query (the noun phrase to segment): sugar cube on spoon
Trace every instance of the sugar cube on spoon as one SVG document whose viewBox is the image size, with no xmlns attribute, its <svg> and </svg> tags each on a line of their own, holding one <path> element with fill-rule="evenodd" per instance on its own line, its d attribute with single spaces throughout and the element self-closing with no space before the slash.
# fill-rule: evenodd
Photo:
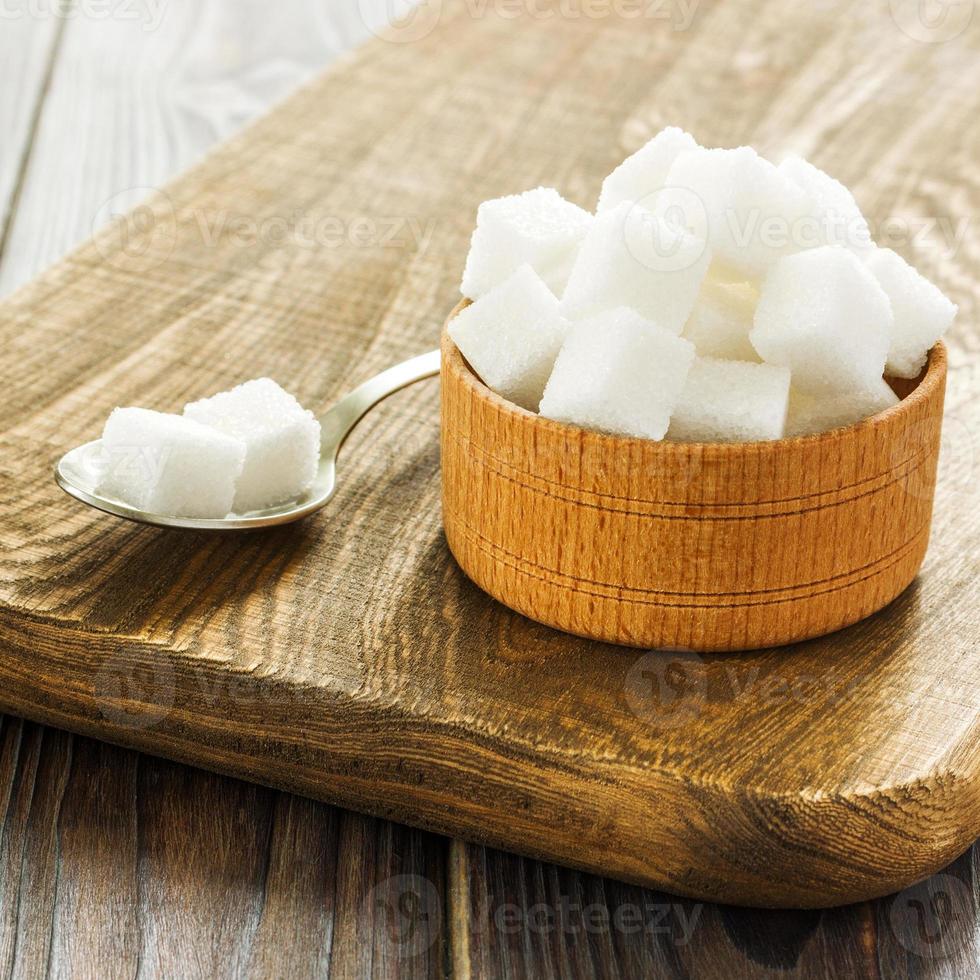
<svg viewBox="0 0 980 980">
<path fill-rule="evenodd" d="M 136 509 L 178 517 L 209 519 L 223 518 L 232 510 L 236 484 L 245 463 L 246 447 L 244 441 L 185 417 L 134 407 L 114 409 L 105 425 L 102 437 L 102 473 L 97 485 L 98 494 L 115 499 Z"/>
<path fill-rule="evenodd" d="M 184 410 L 184 416 L 241 441 L 245 447 L 244 465 L 236 487 L 233 510 L 241 515 L 298 497 L 309 489 L 316 475 L 320 452 L 320 424 L 310 411 L 304 410 L 295 398 L 268 377 L 244 382 L 228 391 L 188 404 Z"/>
</svg>

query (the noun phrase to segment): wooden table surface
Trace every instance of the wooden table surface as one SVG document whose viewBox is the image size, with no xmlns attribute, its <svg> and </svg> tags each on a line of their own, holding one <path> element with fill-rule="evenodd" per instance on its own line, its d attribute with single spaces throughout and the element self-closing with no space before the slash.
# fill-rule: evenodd
<svg viewBox="0 0 980 980">
<path fill-rule="evenodd" d="M 828 911 L 768 912 L 700 904 L 454 841 L 4 717 L 0 721 L 0 972 L 16 976 L 398 976 L 967 977 L 980 973 L 976 847 L 929 881 L 891 899 Z M 622 45 L 649 58 L 649 80 L 631 79 L 635 124 L 621 133 L 620 157 L 665 122 L 686 123 L 706 140 L 737 142 L 743 130 L 768 133 L 776 146 L 850 161 L 841 178 L 856 182 L 871 170 L 889 176 L 865 207 L 880 222 L 894 216 L 895 246 L 920 264 L 961 303 L 960 331 L 950 348 L 961 364 L 976 349 L 977 263 L 980 19 L 971 0 L 947 6 L 945 18 L 925 19 L 924 8 L 904 0 L 798 5 L 765 2 L 567 3 L 557 7 L 566 18 L 621 19 Z M 383 2 L 183 0 L 98 3 L 76 0 L 61 19 L 26 1 L 4 5 L 0 42 L 0 291 L 10 291 L 369 33 L 382 19 Z M 545 4 L 470 4 L 471 16 L 547 15 Z M 517 21 L 500 27 L 502 64 L 509 46 L 527 43 Z M 640 8 L 657 31 L 629 24 Z"/>
</svg>

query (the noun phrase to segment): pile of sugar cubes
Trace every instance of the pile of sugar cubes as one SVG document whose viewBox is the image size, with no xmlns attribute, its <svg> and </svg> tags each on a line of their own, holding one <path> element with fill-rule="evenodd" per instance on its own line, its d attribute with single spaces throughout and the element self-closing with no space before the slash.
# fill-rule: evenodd
<svg viewBox="0 0 980 980">
<path fill-rule="evenodd" d="M 103 428 L 97 493 L 140 510 L 175 518 L 219 519 L 233 513 L 241 515 L 299 498 L 311 487 L 319 466 L 321 432 L 318 420 L 270 378 L 247 381 L 231 390 L 185 405 L 182 416 L 135 407 L 115 408 Z"/>
<path fill-rule="evenodd" d="M 495 392 L 523 408 L 555 420 L 618 435 L 700 442 L 760 441 L 816 433 L 855 422 L 889 408 L 899 400 L 884 376 L 915 379 L 924 367 L 929 350 L 950 326 L 957 307 L 894 251 L 876 246 L 854 197 L 842 184 L 800 157 L 790 156 L 776 167 L 750 148 L 705 149 L 682 130 L 668 127 L 622 163 L 604 180 L 595 215 L 543 187 L 481 204 L 460 290 L 471 302 L 449 323 L 449 334 L 476 374 Z"/>
</svg>

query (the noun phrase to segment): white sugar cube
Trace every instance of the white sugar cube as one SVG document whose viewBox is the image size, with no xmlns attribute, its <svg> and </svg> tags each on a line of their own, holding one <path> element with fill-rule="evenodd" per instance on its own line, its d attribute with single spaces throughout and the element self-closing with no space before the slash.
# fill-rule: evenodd
<svg viewBox="0 0 980 980">
<path fill-rule="evenodd" d="M 874 277 L 854 253 L 841 247 L 823 246 L 783 258 L 769 272 L 762 284 L 750 339 L 763 361 L 791 368 L 794 386 L 813 391 L 823 388 L 868 388 L 882 377 L 891 336 L 893 319 L 890 302 Z"/>
<path fill-rule="evenodd" d="M 245 457 L 245 444 L 241 441 L 185 417 L 139 408 L 117 408 L 109 416 L 102 435 L 102 472 L 97 488 L 98 493 L 144 511 L 173 517 L 207 519 L 222 519 L 232 510 L 236 482 L 242 470 Z"/>
<path fill-rule="evenodd" d="M 671 414 L 683 388 L 695 354 L 693 345 L 626 308 L 620 308 L 580 321 L 573 326 L 559 354 L 540 405 L 541 414 L 552 419 L 615 434 L 660 440 L 667 430 Z"/>
<path fill-rule="evenodd" d="M 672 416 L 668 435 L 670 439 L 693 442 L 729 442 L 774 440 L 782 437 L 786 420 L 790 383 L 790 369 L 772 365 L 740 361 L 698 358 L 691 368 L 684 388 Z"/>
<path fill-rule="evenodd" d="M 670 167 L 681 152 L 697 149 L 698 145 L 692 136 L 677 127 L 667 127 L 625 160 L 604 179 L 597 207 L 597 213 L 609 210 L 625 201 L 643 203 L 650 195 L 654 195 L 664 187 Z"/>
<path fill-rule="evenodd" d="M 679 334 L 690 314 L 711 259 L 711 252 L 704 241 L 652 215 L 643 208 L 624 202 L 596 218 L 580 249 L 562 299 L 562 314 L 571 319 L 579 319 L 622 306 L 629 307 L 673 333 Z"/>
<path fill-rule="evenodd" d="M 700 356 L 745 361 L 759 361 L 758 356 L 749 338 L 759 294 L 752 284 L 745 282 L 733 282 L 714 277 L 710 271 L 703 283 L 694 308 L 681 334 L 694 344 Z"/>
<path fill-rule="evenodd" d="M 473 369 L 486 385 L 503 397 L 528 410 L 535 411 L 569 326 L 568 322 L 560 315 L 558 301 L 529 265 L 523 265 L 501 284 L 461 311 L 448 325 L 448 333 Z"/>
<path fill-rule="evenodd" d="M 666 190 L 657 197 L 657 213 L 683 224 L 694 233 L 706 236 L 716 258 L 749 278 L 758 279 L 778 259 L 803 247 L 793 239 L 796 222 L 808 213 L 810 204 L 807 194 L 748 146 L 734 149 L 699 149 L 680 153 L 669 170 Z"/>
<path fill-rule="evenodd" d="M 484 202 L 478 209 L 477 221 L 465 267 L 461 288 L 462 294 L 471 299 L 477 299 L 502 282 L 521 265 L 529 264 L 557 296 L 561 294 L 575 258 L 578 247 L 592 223 L 592 214 L 565 200 L 552 188 L 539 187 L 533 190 Z"/>
<path fill-rule="evenodd" d="M 873 245 L 868 224 L 851 192 L 841 183 L 803 158 L 795 155 L 785 158 L 777 169 L 806 192 L 812 204 L 806 219 L 799 224 L 799 236 L 804 247 L 814 247 L 824 244 L 845 246 L 860 253 L 869 250 Z"/>
<path fill-rule="evenodd" d="M 841 391 L 805 392 L 795 387 L 791 387 L 785 437 L 793 437 L 818 433 L 849 425 L 876 414 L 898 403 L 898 397 L 884 379 L 880 379 L 865 388 Z"/>
<path fill-rule="evenodd" d="M 243 514 L 297 498 L 307 491 L 313 483 L 319 465 L 321 432 L 318 420 L 275 382 L 266 377 L 243 383 L 230 390 L 186 405 L 184 411 L 186 417 L 243 442 L 246 448 L 244 467 L 238 480 L 232 509 L 237 513 Z"/>
<path fill-rule="evenodd" d="M 917 377 L 925 365 L 928 352 L 950 327 L 957 313 L 957 307 L 932 283 L 889 248 L 876 248 L 866 258 L 867 266 L 889 297 L 894 317 L 894 325 L 886 366 L 886 373 L 894 377 L 911 378 Z"/>
</svg>

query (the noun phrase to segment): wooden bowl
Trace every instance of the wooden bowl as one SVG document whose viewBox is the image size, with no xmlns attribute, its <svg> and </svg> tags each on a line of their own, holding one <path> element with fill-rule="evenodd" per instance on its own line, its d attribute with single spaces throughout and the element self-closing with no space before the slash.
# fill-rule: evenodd
<svg viewBox="0 0 980 980">
<path fill-rule="evenodd" d="M 946 378 L 946 353 L 941 343 L 932 350 L 922 378 L 905 384 L 900 404 L 858 424 L 814 436 L 744 444 L 687 444 L 610 436 L 545 419 L 497 396 L 477 378 L 444 330 L 442 342 L 442 463 L 443 519 L 449 547 L 464 572 L 489 595 L 531 619 L 580 636 L 636 647 L 723 651 L 769 647 L 823 635 L 859 621 L 885 606 L 912 582 L 924 558 L 929 537 Z"/>
</svg>

